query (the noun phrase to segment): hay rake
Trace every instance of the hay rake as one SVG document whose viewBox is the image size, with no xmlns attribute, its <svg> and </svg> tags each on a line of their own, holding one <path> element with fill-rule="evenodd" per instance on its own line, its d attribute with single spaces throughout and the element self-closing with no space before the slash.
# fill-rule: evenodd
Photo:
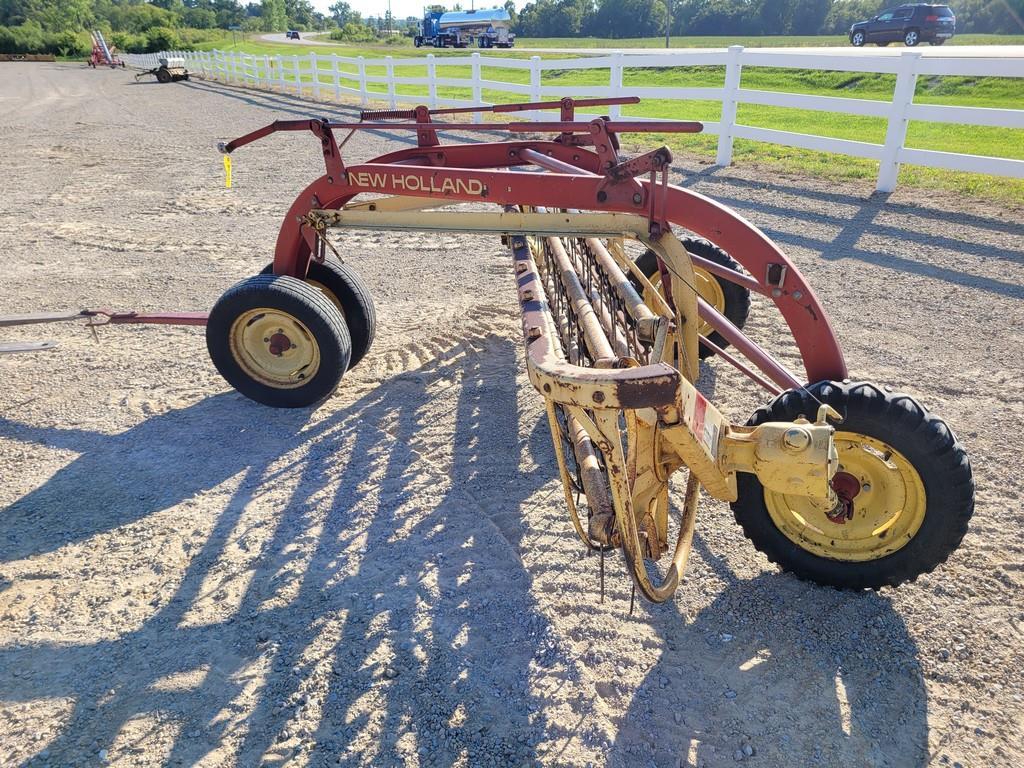
<svg viewBox="0 0 1024 768">
<path fill-rule="evenodd" d="M 668 184 L 671 153 L 665 147 L 628 159 L 619 155 L 620 133 L 697 133 L 703 125 L 693 122 L 575 121 L 576 107 L 637 102 L 635 98 L 550 101 L 488 108 L 496 113 L 558 108 L 560 119 L 549 122 L 437 123 L 436 115 L 473 112 L 478 108 L 365 111 L 357 124 L 315 119 L 276 122 L 220 146 L 225 155 L 278 131 L 309 131 L 320 145 L 326 172 L 301 192 L 283 219 L 271 265 L 225 292 L 209 314 L 205 330 L 211 358 L 226 380 L 249 398 L 277 407 L 308 407 L 328 397 L 372 345 L 376 318 L 367 285 L 341 258 L 327 234 L 331 228 L 499 234 L 510 249 L 524 336 L 528 377 L 543 397 L 571 523 L 587 550 L 601 552 L 602 594 L 605 551 L 621 550 L 635 586 L 649 600 L 661 602 L 672 596 L 686 567 L 701 490 L 730 504 L 747 537 L 774 562 L 803 578 L 838 587 L 869 588 L 901 584 L 935 568 L 960 544 L 973 510 L 973 480 L 968 457 L 950 429 L 909 396 L 851 379 L 825 310 L 794 264 L 764 234 L 733 211 L 693 191 Z M 722 359 L 775 397 L 744 424 L 733 424 L 695 386 L 702 357 Z M 790 331 L 805 370 L 793 373 L 742 331 L 754 292 L 776 306 Z M 346 165 L 340 151 L 354 131 L 412 132 L 417 144 L 358 165 Z M 438 130 L 502 132 L 507 141 L 441 144 Z M 673 541 L 670 537 L 671 476 L 689 470 Z"/>
<path fill-rule="evenodd" d="M 575 121 L 576 107 L 638 102 L 628 97 L 496 106 L 491 113 L 558 108 L 559 120 L 548 122 L 437 123 L 433 117 L 481 111 L 477 108 L 364 111 L 358 124 L 315 120 L 279 121 L 221 146 L 225 155 L 277 131 L 310 131 L 320 142 L 326 173 L 301 192 L 284 218 L 271 267 L 228 291 L 211 313 L 206 335 L 214 363 L 231 384 L 255 400 L 278 406 L 307 406 L 334 392 L 344 370 L 364 355 L 372 342 L 374 318 L 369 292 L 356 274 L 331 257 L 330 228 L 499 234 L 510 248 L 522 319 L 528 377 L 543 397 L 570 519 L 585 548 L 601 552 L 602 595 L 605 551 L 621 549 L 636 588 L 649 600 L 661 602 L 672 596 L 686 567 L 701 490 L 730 503 L 748 538 L 772 560 L 803 578 L 840 587 L 865 588 L 900 584 L 936 567 L 960 544 L 973 510 L 973 480 L 966 453 L 946 425 L 909 397 L 848 379 L 845 362 L 822 305 L 797 269 L 766 236 L 727 207 L 667 182 L 672 153 L 665 147 L 628 159 L 619 156 L 620 133 L 697 133 L 703 125 L 693 122 Z M 733 424 L 695 388 L 700 358 L 718 356 L 776 397 L 743 425 Z M 765 296 L 779 310 L 803 359 L 804 372 L 796 375 L 742 332 L 753 292 Z M 349 167 L 339 149 L 358 130 L 412 132 L 417 145 Z M 674 541 L 670 541 L 670 477 L 683 467 L 689 470 Z M 439 129 L 509 134 L 507 141 L 441 145 Z M 489 203 L 492 210 L 460 210 L 458 203 Z M 637 243 L 644 254 L 634 261 L 626 244 Z M 385 196 L 357 201 L 366 192 Z M 677 237 L 680 228 L 700 236 Z M 334 132 L 349 132 L 339 145 Z"/>
</svg>

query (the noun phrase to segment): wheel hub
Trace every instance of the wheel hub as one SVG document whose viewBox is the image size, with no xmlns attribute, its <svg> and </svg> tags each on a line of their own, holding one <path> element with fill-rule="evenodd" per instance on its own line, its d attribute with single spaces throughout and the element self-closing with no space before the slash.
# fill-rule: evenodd
<svg viewBox="0 0 1024 768">
<path fill-rule="evenodd" d="M 280 309 L 258 308 L 242 313 L 233 323 L 230 333 L 230 345 L 232 354 L 239 365 L 249 377 L 270 386 L 281 389 L 289 389 L 301 386 L 316 374 L 320 365 L 320 349 L 313 335 L 305 324 L 289 313 Z"/>
<path fill-rule="evenodd" d="M 285 351 L 290 349 L 294 346 L 288 336 L 281 332 L 276 332 L 269 339 L 269 350 L 272 355 L 280 357 Z"/>
<path fill-rule="evenodd" d="M 905 457 L 888 444 L 864 434 L 838 431 L 834 437 L 840 465 L 831 485 L 839 499 L 839 505 L 831 509 L 809 499 L 765 490 L 765 502 L 773 523 L 788 538 L 802 548 L 822 557 L 836 560 L 863 561 L 881 558 L 905 546 L 919 530 L 925 516 L 926 500 L 923 483 L 917 471 Z"/>
</svg>

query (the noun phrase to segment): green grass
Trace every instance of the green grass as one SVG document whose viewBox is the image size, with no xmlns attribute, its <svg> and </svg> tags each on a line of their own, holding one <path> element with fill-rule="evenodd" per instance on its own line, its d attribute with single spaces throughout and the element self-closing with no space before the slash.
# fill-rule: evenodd
<svg viewBox="0 0 1024 768">
<path fill-rule="evenodd" d="M 743 88 L 880 100 L 890 100 L 895 82 L 894 75 L 748 67 L 743 70 Z M 737 121 L 745 125 L 881 144 L 885 140 L 885 119 L 741 103 Z M 879 165 L 873 161 L 737 139 L 734 148 L 735 162 L 834 179 L 875 179 Z M 918 122 L 910 122 L 906 143 L 908 147 L 1024 159 L 1024 130 Z M 921 77 L 914 100 L 919 103 L 1020 109 L 1024 101 L 1024 80 L 1007 78 Z M 440 51 L 388 46 L 301 46 L 246 40 L 233 48 L 242 52 L 282 56 L 337 53 L 344 56 L 377 59 L 390 55 L 398 59 L 423 58 L 428 52 L 436 54 L 438 77 L 470 79 L 470 66 L 445 64 L 443 59 L 466 54 L 471 51 Z M 1024 203 L 1024 181 L 904 165 L 898 182 L 902 185 L 943 189 L 991 200 Z M 626 69 L 623 84 L 663 87 L 721 87 L 724 79 L 724 67 L 695 66 L 691 67 Z M 720 120 L 720 104 L 710 101 L 679 101 L 651 99 L 622 109 L 622 115 L 715 121 Z M 657 142 L 695 158 L 713 160 L 717 140 L 715 136 L 648 135 L 627 137 L 648 147 Z M 568 88 L 608 84 L 609 70 L 545 70 L 543 85 Z M 486 66 L 481 69 L 483 78 L 528 85 L 529 71 Z M 483 100 L 494 103 L 526 102 L 529 97 L 484 89 Z M 440 98 L 471 100 L 471 88 L 438 87 Z M 398 77 L 426 77 L 425 64 L 395 66 Z M 398 85 L 398 94 L 427 97 L 427 86 Z M 385 66 L 367 65 L 367 75 L 385 75 Z M 532 54 L 513 51 L 497 55 L 524 59 Z M 332 84 L 322 75 L 322 94 L 330 96 Z M 355 64 L 339 67 L 344 72 L 356 73 Z M 384 91 L 383 84 L 371 84 L 371 89 Z M 572 58 L 559 53 L 556 58 Z"/>
</svg>

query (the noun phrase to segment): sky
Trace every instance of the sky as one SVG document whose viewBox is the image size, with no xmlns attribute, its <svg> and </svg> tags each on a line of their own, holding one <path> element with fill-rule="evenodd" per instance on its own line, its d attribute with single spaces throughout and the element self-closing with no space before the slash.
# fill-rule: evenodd
<svg viewBox="0 0 1024 768">
<path fill-rule="evenodd" d="M 425 3 L 421 0 L 390 0 L 392 13 L 396 19 L 403 19 L 409 16 L 421 17 Z M 364 16 L 379 16 L 384 14 L 388 7 L 388 0 L 347 0 L 354 10 L 358 11 Z M 445 5 L 450 8 L 457 2 L 461 2 L 463 8 L 467 10 L 474 5 L 478 8 L 487 8 L 504 5 L 504 0 L 462 0 L 438 0 L 437 4 Z M 327 14 L 329 6 L 336 0 L 310 0 L 316 9 Z M 516 7 L 521 8 L 529 0 L 516 0 Z"/>
</svg>

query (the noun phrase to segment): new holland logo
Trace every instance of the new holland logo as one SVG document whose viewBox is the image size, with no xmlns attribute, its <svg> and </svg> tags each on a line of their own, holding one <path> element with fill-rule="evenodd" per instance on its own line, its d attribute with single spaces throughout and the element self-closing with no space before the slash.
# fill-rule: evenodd
<svg viewBox="0 0 1024 768">
<path fill-rule="evenodd" d="M 486 188 L 482 181 L 475 179 L 423 177 L 417 174 L 350 172 L 348 177 L 355 186 L 372 188 L 376 190 L 392 189 L 413 192 L 451 194 L 471 196 L 484 196 Z"/>
</svg>

